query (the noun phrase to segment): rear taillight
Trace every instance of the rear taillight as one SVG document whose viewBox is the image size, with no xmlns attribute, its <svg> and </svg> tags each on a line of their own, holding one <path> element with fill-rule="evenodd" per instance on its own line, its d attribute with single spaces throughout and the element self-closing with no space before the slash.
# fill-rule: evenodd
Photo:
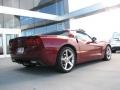
<svg viewBox="0 0 120 90">
<path fill-rule="evenodd" d="M 26 46 L 36 46 L 43 47 L 43 43 L 41 39 L 42 38 L 36 37 L 31 37 L 33 38 L 28 38 L 25 42 Z"/>
<path fill-rule="evenodd" d="M 28 39 L 25 41 L 25 45 L 28 46 L 34 46 L 35 44 L 34 40 L 30 39 Z"/>
<path fill-rule="evenodd" d="M 36 38 L 35 41 L 37 46 L 44 44 L 43 43 L 41 39 L 40 38 Z"/>
</svg>

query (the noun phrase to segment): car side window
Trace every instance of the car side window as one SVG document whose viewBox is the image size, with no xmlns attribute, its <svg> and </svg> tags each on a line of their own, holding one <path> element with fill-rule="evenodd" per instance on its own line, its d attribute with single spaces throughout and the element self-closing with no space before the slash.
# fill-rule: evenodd
<svg viewBox="0 0 120 90">
<path fill-rule="evenodd" d="M 89 37 L 91 36 L 89 36 L 85 33 L 78 33 L 77 31 L 77 38 L 83 41 L 87 41 L 92 42 L 92 39 Z"/>
</svg>

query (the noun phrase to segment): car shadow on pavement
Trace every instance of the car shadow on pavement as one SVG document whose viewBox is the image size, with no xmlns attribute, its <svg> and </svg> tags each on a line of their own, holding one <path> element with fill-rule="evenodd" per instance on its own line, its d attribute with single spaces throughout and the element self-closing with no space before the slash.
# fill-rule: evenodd
<svg viewBox="0 0 120 90">
<path fill-rule="evenodd" d="M 56 74 L 57 74 L 57 71 L 56 73 L 54 67 L 43 66 L 29 67 L 24 67 L 23 65 L 23 68 L 14 69 L 15 71 L 20 72 L 31 74 L 38 75 L 50 76 L 48 75 L 53 74 L 51 75 Z"/>
<path fill-rule="evenodd" d="M 41 75 L 47 76 L 57 74 L 65 74 L 61 72 L 60 72 L 55 69 L 55 67 L 43 66 L 39 66 L 35 67 L 26 67 L 15 69 L 14 70 L 18 72 L 29 73 L 27 74 Z M 100 63 L 101 62 L 105 62 L 102 60 L 93 60 L 95 61 L 91 61 L 79 64 L 75 65 L 74 69 L 78 69 L 83 68 L 87 66 L 91 66 L 91 65 Z M 73 71 L 74 71 L 74 70 L 73 69 Z"/>
<path fill-rule="evenodd" d="M 56 76 L 57 75 L 61 75 L 61 74 L 54 71 L 55 70 L 51 68 L 53 67 L 39 67 L 29 68 L 21 67 L 21 66 L 19 67 L 15 65 L 16 66 L 11 67 L 13 66 L 11 66 L 10 70 L 2 71 L 0 73 L 0 87 L 4 87 L 6 85 L 10 85 L 8 86 L 21 83 L 30 82 L 36 82 L 34 81 L 39 80 L 41 83 L 41 80 L 48 78 L 51 78 Z"/>
<path fill-rule="evenodd" d="M 54 75 L 65 74 L 67 73 L 64 73 L 57 71 L 55 67 L 41 66 L 34 67 L 30 67 L 28 68 L 23 66 L 23 68 L 19 68 L 15 69 L 14 70 L 18 72 L 22 72 L 28 74 L 38 75 L 41 76 L 39 75 L 47 76 Z M 105 62 L 107 61 L 99 60 L 93 60 L 95 61 L 90 61 L 83 63 L 82 63 L 75 65 L 74 69 L 79 69 L 94 65 L 100 63 Z M 70 71 L 72 72 L 75 70 Z"/>
<path fill-rule="evenodd" d="M 36 75 L 40 76 L 49 77 L 47 76 L 51 77 L 50 76 L 67 74 L 65 73 L 64 73 L 57 71 L 55 67 L 40 66 L 37 67 L 32 67 L 28 68 L 26 67 L 14 69 L 15 71 L 24 73 L 30 75 L 34 75 L 38 76 Z M 95 61 L 91 61 L 79 64 L 75 65 L 74 70 L 73 69 L 72 71 L 68 73 L 75 72 L 73 71 L 78 69 L 80 70 L 81 69 L 82 71 L 83 67 L 85 69 L 87 67 L 100 63 L 105 62 L 102 60 L 93 60 Z"/>
<path fill-rule="evenodd" d="M 93 60 L 95 61 L 90 61 L 83 63 L 77 64 L 74 69 L 79 69 L 80 68 L 81 69 L 95 65 L 101 63 L 105 62 L 107 61 L 99 60 Z"/>
<path fill-rule="evenodd" d="M 33 82 L 35 82 L 35 80 L 40 80 L 38 81 L 42 82 L 42 80 L 46 80 L 49 79 L 54 78 L 58 77 L 56 78 L 61 78 L 62 75 L 63 77 L 69 74 L 70 75 L 74 73 L 77 73 L 76 69 L 77 70 L 82 71 L 84 67 L 84 70 L 86 66 L 90 66 L 104 61 L 91 61 L 93 62 L 89 62 L 81 64 L 75 66 L 74 70 L 69 73 L 65 73 L 64 75 L 64 73 L 60 73 L 55 71 L 54 67 L 40 67 L 42 66 L 31 68 L 26 68 L 22 66 L 17 65 L 17 64 L 12 66 L 12 64 L 10 69 L 7 69 L 7 71 L 3 71 L 3 69 L 0 73 L 0 87 L 5 85 L 9 85 L 13 84 L 11 85 L 18 83 Z"/>
</svg>

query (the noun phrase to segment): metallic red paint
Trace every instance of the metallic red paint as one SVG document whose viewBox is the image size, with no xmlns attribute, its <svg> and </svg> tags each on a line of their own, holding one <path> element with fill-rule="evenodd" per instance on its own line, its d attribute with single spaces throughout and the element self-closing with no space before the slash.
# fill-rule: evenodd
<svg viewBox="0 0 120 90">
<path fill-rule="evenodd" d="M 77 64 L 80 63 L 88 61 L 97 59 L 101 59 L 104 58 L 105 49 L 108 44 L 105 42 L 91 42 L 79 40 L 80 39 L 76 38 L 76 31 L 67 31 L 67 35 L 63 36 L 59 35 L 45 35 L 37 36 L 21 37 L 10 40 L 9 44 L 10 42 L 11 57 L 14 62 L 21 63 L 28 61 L 34 60 L 43 65 L 47 65 L 54 66 L 56 64 L 57 56 L 59 52 L 60 49 L 65 46 L 69 46 L 73 48 L 74 48 L 77 57 L 76 62 Z M 20 54 L 21 53 L 17 53 L 17 49 L 22 47 L 24 48 L 24 52 Z M 36 40 L 38 41 L 35 41 Z"/>
</svg>

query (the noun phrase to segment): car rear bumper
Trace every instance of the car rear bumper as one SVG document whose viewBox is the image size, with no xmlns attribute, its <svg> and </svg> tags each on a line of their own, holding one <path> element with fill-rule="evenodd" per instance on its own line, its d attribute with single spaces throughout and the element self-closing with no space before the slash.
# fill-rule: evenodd
<svg viewBox="0 0 120 90">
<path fill-rule="evenodd" d="M 56 54 L 57 56 L 57 51 L 55 50 L 45 49 L 41 49 L 43 50 L 38 51 L 40 50 L 37 51 L 37 50 L 33 52 L 25 53 L 21 54 L 17 54 L 15 53 L 11 54 L 12 61 L 17 63 L 22 64 L 26 62 L 34 63 L 37 64 L 51 66 L 55 65 L 56 61 L 56 56 L 57 58 Z"/>
<path fill-rule="evenodd" d="M 23 57 L 25 58 L 21 57 L 23 58 L 14 57 L 14 59 L 12 56 L 12 61 L 20 64 L 29 63 L 34 64 L 38 64 L 43 66 L 47 65 L 43 63 L 45 62 L 41 62 L 43 61 L 36 58 L 30 59 L 32 58 L 27 58 Z"/>
</svg>

